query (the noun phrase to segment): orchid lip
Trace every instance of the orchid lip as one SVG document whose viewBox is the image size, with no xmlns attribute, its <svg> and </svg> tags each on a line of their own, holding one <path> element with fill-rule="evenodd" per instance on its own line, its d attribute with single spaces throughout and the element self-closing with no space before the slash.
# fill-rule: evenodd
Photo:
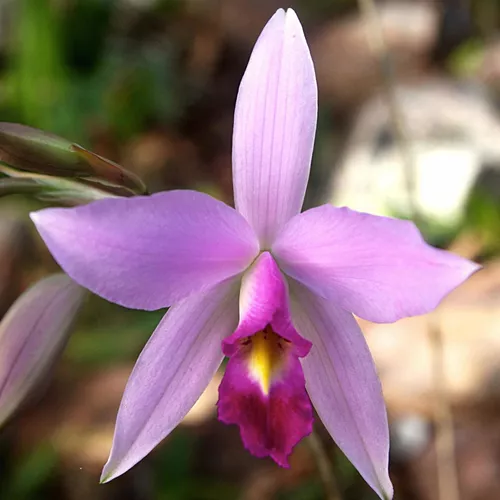
<svg viewBox="0 0 500 500">
<path fill-rule="evenodd" d="M 281 466 L 288 467 L 288 457 L 297 443 L 311 432 L 313 419 L 312 406 L 305 388 L 305 381 L 300 359 L 309 353 L 312 344 L 296 331 L 290 315 L 288 289 L 286 281 L 270 252 L 262 252 L 242 277 L 240 292 L 240 320 L 237 328 L 232 335 L 222 341 L 222 351 L 229 359 L 224 377 L 219 388 L 218 414 L 221 422 L 238 425 L 244 446 L 254 455 L 260 457 L 270 456 Z"/>
<path fill-rule="evenodd" d="M 313 416 L 311 404 L 305 388 L 305 381 L 297 348 L 293 342 L 281 336 L 268 324 L 265 328 L 239 340 L 232 345 L 231 353 L 224 377 L 219 388 L 218 414 L 221 421 L 227 424 L 238 424 L 244 447 L 257 457 L 271 456 L 280 466 L 288 467 L 288 457 L 297 443 L 312 431 Z"/>
</svg>

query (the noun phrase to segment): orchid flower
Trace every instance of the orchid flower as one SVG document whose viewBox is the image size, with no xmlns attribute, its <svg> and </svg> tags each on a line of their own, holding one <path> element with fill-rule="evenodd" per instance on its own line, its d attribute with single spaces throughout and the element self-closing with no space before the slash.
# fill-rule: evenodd
<svg viewBox="0 0 500 500">
<path fill-rule="evenodd" d="M 406 316 L 422 314 L 434 309 L 443 297 L 476 270 L 478 265 L 426 244 L 412 222 L 374 216 L 324 204 L 300 214 L 309 175 L 317 117 L 317 88 L 313 65 L 300 22 L 294 12 L 279 10 L 266 25 L 254 48 L 237 96 L 233 141 L 233 173 L 235 209 L 201 192 L 179 190 L 144 196 L 98 200 L 77 208 L 51 208 L 32 213 L 32 218 L 54 258 L 76 282 L 108 300 L 130 308 L 151 310 L 171 306 L 139 357 L 129 380 L 119 410 L 110 458 L 104 468 L 102 481 L 108 481 L 127 471 L 165 438 L 180 422 L 201 395 L 226 355 L 229 359 L 219 390 L 218 415 L 221 422 L 238 425 L 244 446 L 257 457 L 269 456 L 284 467 L 294 446 L 312 430 L 314 408 L 334 440 L 372 488 L 382 497 L 393 497 L 388 471 L 388 424 L 380 383 L 369 350 L 353 314 L 374 322 L 392 322 Z"/>
</svg>

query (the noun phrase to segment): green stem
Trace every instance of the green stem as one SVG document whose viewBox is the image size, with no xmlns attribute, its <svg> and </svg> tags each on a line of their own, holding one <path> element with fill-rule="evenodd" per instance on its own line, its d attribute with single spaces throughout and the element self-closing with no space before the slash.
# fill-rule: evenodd
<svg viewBox="0 0 500 500">
<path fill-rule="evenodd" d="M 314 430 L 307 439 L 308 444 L 317 464 L 318 471 L 322 481 L 325 492 L 325 500 L 342 500 L 342 498 L 334 472 L 334 468 L 320 438 Z"/>
</svg>

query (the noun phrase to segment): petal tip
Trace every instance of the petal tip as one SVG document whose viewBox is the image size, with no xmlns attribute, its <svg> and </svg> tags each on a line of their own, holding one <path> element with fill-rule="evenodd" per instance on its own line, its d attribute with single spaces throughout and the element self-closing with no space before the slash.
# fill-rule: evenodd
<svg viewBox="0 0 500 500">
<path fill-rule="evenodd" d="M 40 212 L 41 211 L 37 211 L 35 212 L 30 212 L 29 215 L 30 218 L 35 225 L 38 226 L 41 221 Z"/>
<path fill-rule="evenodd" d="M 99 484 L 103 485 L 111 481 L 112 479 L 112 477 L 110 475 L 104 474 L 104 471 L 99 480 Z"/>
<path fill-rule="evenodd" d="M 392 483 L 388 477 L 385 486 L 380 486 L 380 491 L 379 495 L 382 499 L 383 500 L 392 500 L 394 496 L 394 489 Z"/>
<path fill-rule="evenodd" d="M 111 455 L 107 462 L 104 466 L 102 470 L 101 475 L 99 479 L 99 484 L 105 484 L 111 481 L 120 475 L 120 473 L 117 473 L 117 468 L 112 466 L 111 459 Z"/>
<path fill-rule="evenodd" d="M 272 459 L 274 460 L 276 464 L 282 468 L 286 469 L 290 469 L 290 466 L 287 455 L 286 457 L 280 457 L 273 455 L 272 454 Z"/>
<path fill-rule="evenodd" d="M 29 213 L 29 216 L 32 221 L 37 229 L 39 230 L 43 228 L 47 227 L 47 222 L 49 219 L 50 214 L 57 210 L 57 208 L 47 208 L 43 209 Z"/>
<path fill-rule="evenodd" d="M 105 484 L 110 482 L 118 477 L 122 475 L 136 465 L 139 460 L 137 460 L 131 464 L 126 464 L 123 468 L 124 462 L 123 460 L 116 460 L 114 456 L 113 449 L 107 462 L 103 467 L 99 481 L 99 484 Z"/>
<path fill-rule="evenodd" d="M 275 13 L 271 18 L 271 19 L 276 18 L 280 18 L 284 19 L 286 17 L 286 13 L 292 9 L 288 9 L 285 13 L 285 9 L 283 8 L 278 8 Z"/>
<path fill-rule="evenodd" d="M 286 19 L 289 19 L 299 23 L 300 24 L 301 24 L 299 19 L 294 9 L 292 8 L 288 8 L 286 11 L 285 15 Z M 284 9 L 279 9 L 282 10 Z"/>
<path fill-rule="evenodd" d="M 473 261 L 469 261 L 467 268 L 465 271 L 466 279 L 470 278 L 470 277 L 483 269 L 483 266 Z"/>
</svg>

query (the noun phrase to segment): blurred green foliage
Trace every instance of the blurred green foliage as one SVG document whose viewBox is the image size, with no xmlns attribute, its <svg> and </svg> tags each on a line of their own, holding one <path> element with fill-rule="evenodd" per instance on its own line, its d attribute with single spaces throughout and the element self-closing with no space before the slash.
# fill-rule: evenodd
<svg viewBox="0 0 500 500">
<path fill-rule="evenodd" d="M 464 226 L 465 229 L 477 235 L 483 246 L 483 253 L 482 257 L 485 259 L 496 256 L 500 253 L 500 202 L 497 197 L 483 190 L 476 190 L 471 197 L 468 204 Z"/>
<path fill-rule="evenodd" d="M 50 494 L 48 490 L 51 481 L 51 477 L 57 469 L 58 463 L 58 452 L 48 443 L 42 443 L 37 446 L 18 456 L 14 461 L 9 472 L 9 478 L 8 482 L 2 484 L 2 497 L 11 500 L 25 500 L 37 498 L 46 493 L 48 499 Z"/>
<path fill-rule="evenodd" d="M 453 74 L 459 77 L 469 77 L 477 72 L 484 56 L 484 41 L 478 38 L 474 38 L 464 42 L 452 53 L 447 62 L 448 67 Z"/>
<path fill-rule="evenodd" d="M 91 370 L 111 364 L 127 361 L 135 358 L 140 352 L 162 317 L 165 313 L 165 310 L 150 312 L 130 310 L 105 301 L 96 296 L 92 296 L 86 306 L 83 314 L 65 352 L 65 357 L 69 363 L 78 365 L 80 369 L 87 369 Z"/>
<path fill-rule="evenodd" d="M 5 91 L 0 102 L 0 111 L 4 121 L 19 122 L 61 135 L 73 141 L 87 143 L 94 128 L 103 128 L 119 139 L 126 139 L 142 131 L 149 121 L 167 123 L 178 115 L 181 102 L 174 93 L 175 82 L 172 53 L 167 46 L 156 43 L 143 43 L 113 34 L 113 25 L 118 3 L 110 0 L 76 0 L 69 2 L 59 2 L 32 0 L 19 0 L 15 12 L 16 23 L 11 26 L 12 31 L 4 78 Z"/>
</svg>

